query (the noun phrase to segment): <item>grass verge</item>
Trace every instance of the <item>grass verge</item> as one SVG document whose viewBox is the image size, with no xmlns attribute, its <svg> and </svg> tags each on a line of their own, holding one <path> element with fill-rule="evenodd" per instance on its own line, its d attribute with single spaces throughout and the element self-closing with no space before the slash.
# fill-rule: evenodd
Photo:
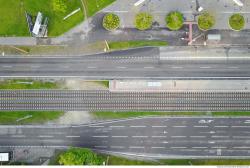
<svg viewBox="0 0 250 168">
<path fill-rule="evenodd" d="M 95 118 L 100 119 L 117 119 L 134 117 L 153 116 L 212 116 L 216 117 L 225 116 L 250 116 L 250 112 L 113 112 L 105 111 L 101 112 L 92 112 L 92 114 Z"/>
<path fill-rule="evenodd" d="M 64 114 L 64 112 L 60 111 L 8 111 L 1 111 L 0 114 L 0 124 L 18 124 L 16 125 L 25 124 L 41 124 L 51 120 L 57 119 L 58 118 Z M 29 118 L 25 118 L 29 116 L 32 116 Z M 19 120 L 21 121 L 18 121 Z"/>
<path fill-rule="evenodd" d="M 92 16 L 97 12 L 102 9 L 114 2 L 116 0 L 83 0 L 85 5 L 86 5 L 87 15 L 88 17 Z"/>
<path fill-rule="evenodd" d="M 157 41 L 153 40 L 155 41 L 147 40 L 149 41 L 143 40 L 139 41 L 124 41 L 108 42 L 108 43 L 110 50 L 117 50 L 133 48 L 149 46 L 166 46 L 169 44 L 165 41 Z"/>
<path fill-rule="evenodd" d="M 100 84 L 106 87 L 107 88 L 109 88 L 109 81 L 95 81 L 95 82 Z"/>
<path fill-rule="evenodd" d="M 12 79 L 8 80 L 4 80 L 0 81 L 0 89 L 56 89 L 60 88 L 60 84 L 56 82 L 52 82 L 36 80 L 31 80 L 15 79 Z"/>
</svg>

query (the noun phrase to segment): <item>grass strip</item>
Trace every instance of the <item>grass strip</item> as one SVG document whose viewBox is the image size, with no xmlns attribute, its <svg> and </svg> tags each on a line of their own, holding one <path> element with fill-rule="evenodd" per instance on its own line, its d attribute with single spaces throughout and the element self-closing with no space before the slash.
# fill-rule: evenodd
<svg viewBox="0 0 250 168">
<path fill-rule="evenodd" d="M 60 111 L 0 111 L 0 124 L 11 125 L 11 124 L 15 125 L 30 124 L 41 124 L 51 120 L 54 120 L 58 118 L 64 114 L 64 112 Z M 29 116 L 32 116 L 28 118 L 25 118 Z"/>
<path fill-rule="evenodd" d="M 169 44 L 165 41 L 147 40 L 142 40 L 140 41 L 124 41 L 108 42 L 108 43 L 110 50 L 117 50 L 133 48 L 141 47 L 152 46 L 166 46 Z"/>
</svg>

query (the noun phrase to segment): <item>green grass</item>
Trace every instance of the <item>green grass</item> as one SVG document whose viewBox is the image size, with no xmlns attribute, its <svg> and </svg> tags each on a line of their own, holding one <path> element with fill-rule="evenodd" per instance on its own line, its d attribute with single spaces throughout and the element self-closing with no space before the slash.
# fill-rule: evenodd
<svg viewBox="0 0 250 168">
<path fill-rule="evenodd" d="M 56 89 L 60 88 L 59 84 L 55 82 L 48 82 L 36 80 L 20 80 L 14 79 L 12 80 L 6 80 L 0 81 L 0 89 Z"/>
<path fill-rule="evenodd" d="M 95 82 L 100 84 L 106 87 L 107 88 L 109 88 L 109 81 L 95 81 Z"/>
<path fill-rule="evenodd" d="M 0 36 L 30 36 L 27 25 L 25 15 L 25 10 L 33 16 L 36 16 L 38 11 L 42 12 L 46 16 L 49 18 L 48 33 L 49 36 L 58 36 L 72 28 L 84 20 L 84 12 L 83 12 L 81 0 L 22 0 L 0 0 L 0 32 Z M 93 16 L 97 12 L 108 5 L 116 0 L 95 0 L 97 1 L 89 0 L 85 0 L 87 11 L 87 16 Z M 79 8 L 81 8 L 81 11 L 73 15 L 67 19 L 63 20 L 64 17 L 70 13 Z M 54 1 L 62 2 L 56 7 Z"/>
<path fill-rule="evenodd" d="M 0 111 L 0 124 L 33 124 L 33 123 L 37 124 L 41 124 L 50 120 L 53 120 L 58 118 L 64 114 L 64 112 L 60 111 L 9 111 L 11 112 L 5 111 Z M 16 120 L 23 118 L 30 115 L 33 117 L 25 119 L 18 122 Z"/>
<path fill-rule="evenodd" d="M 250 112 L 113 112 L 105 111 L 101 112 L 101 111 L 99 112 L 92 112 L 92 114 L 95 118 L 100 119 L 115 119 L 126 118 L 135 117 L 154 116 L 212 116 L 216 117 L 225 116 L 250 116 Z"/>
<path fill-rule="evenodd" d="M 154 162 L 147 161 L 135 160 L 131 160 L 126 158 L 114 156 L 112 156 L 112 155 L 108 157 L 108 162 L 107 165 L 156 165 L 156 163 Z M 105 156 L 106 157 L 107 159 L 107 156 Z"/>
<path fill-rule="evenodd" d="M 142 40 L 140 41 L 124 41 L 108 42 L 108 43 L 110 50 L 118 50 L 132 48 L 140 47 L 151 46 L 166 46 L 169 44 L 165 41 L 148 41 Z"/>
<path fill-rule="evenodd" d="M 84 4 L 86 4 L 87 15 L 88 17 L 92 16 L 97 12 L 102 9 L 114 2 L 116 0 L 83 0 L 84 2 Z"/>
</svg>

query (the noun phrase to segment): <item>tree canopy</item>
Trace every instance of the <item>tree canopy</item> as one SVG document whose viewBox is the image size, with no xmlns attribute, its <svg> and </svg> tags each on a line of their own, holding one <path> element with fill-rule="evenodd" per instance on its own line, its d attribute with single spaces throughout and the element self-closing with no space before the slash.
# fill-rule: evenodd
<svg viewBox="0 0 250 168">
<path fill-rule="evenodd" d="M 117 15 L 112 13 L 109 13 L 105 15 L 103 19 L 103 27 L 107 30 L 114 30 L 118 28 L 120 24 L 120 19 Z"/>
<path fill-rule="evenodd" d="M 139 13 L 136 15 L 135 22 L 135 27 L 140 30 L 145 30 L 151 28 L 153 21 L 153 16 L 151 14 L 144 12 L 143 13 Z"/>
<path fill-rule="evenodd" d="M 103 162 L 102 158 L 99 157 L 93 152 L 89 149 L 83 148 L 72 148 L 63 153 L 59 156 L 59 164 L 62 165 L 101 165 Z"/>
<path fill-rule="evenodd" d="M 169 29 L 174 30 L 179 30 L 183 25 L 184 20 L 183 17 L 182 13 L 181 13 L 177 11 L 173 11 L 175 12 L 170 12 L 166 17 L 166 25 Z"/>
<path fill-rule="evenodd" d="M 233 14 L 229 19 L 229 24 L 232 29 L 238 31 L 244 28 L 245 24 L 245 20 L 243 16 L 240 14 Z"/>
<path fill-rule="evenodd" d="M 198 27 L 202 30 L 207 30 L 211 29 L 214 25 L 215 24 L 215 20 L 214 16 L 213 16 L 207 12 L 205 12 L 199 16 L 198 19 Z"/>
</svg>

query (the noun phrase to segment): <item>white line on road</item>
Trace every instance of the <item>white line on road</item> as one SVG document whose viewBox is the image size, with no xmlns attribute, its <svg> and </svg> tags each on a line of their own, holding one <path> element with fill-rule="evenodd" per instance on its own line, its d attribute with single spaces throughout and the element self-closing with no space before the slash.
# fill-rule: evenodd
<svg viewBox="0 0 250 168">
<path fill-rule="evenodd" d="M 184 67 L 179 67 L 175 66 L 170 68 L 177 69 L 182 69 Z"/>
<path fill-rule="evenodd" d="M 209 147 L 207 147 L 191 147 L 194 149 L 205 149 Z"/>
<path fill-rule="evenodd" d="M 152 128 L 166 128 L 168 126 L 152 126 Z"/>
<path fill-rule="evenodd" d="M 65 137 L 69 138 L 79 138 L 81 136 L 72 135 L 70 135 Z"/>
<path fill-rule="evenodd" d="M 226 128 L 230 126 L 215 126 L 213 127 L 222 128 Z"/>
<path fill-rule="evenodd" d="M 250 126 L 230 126 L 233 128 L 250 128 Z"/>
<path fill-rule="evenodd" d="M 120 67 L 116 67 L 116 68 L 121 69 L 126 69 L 126 67 L 118 66 Z"/>
<path fill-rule="evenodd" d="M 150 147 L 153 149 L 165 149 L 165 147 Z"/>
<path fill-rule="evenodd" d="M 155 67 L 144 67 L 144 69 L 153 69 Z"/>
<path fill-rule="evenodd" d="M 129 126 L 132 128 L 145 128 L 147 126 Z"/>
<path fill-rule="evenodd" d="M 229 138 L 229 136 L 217 136 L 216 137 L 215 135 L 210 137 L 214 138 Z"/>
<path fill-rule="evenodd" d="M 187 136 L 171 136 L 171 138 L 185 138 Z"/>
<path fill-rule="evenodd" d="M 171 127 L 180 128 L 184 128 L 188 126 L 173 126 Z"/>
<path fill-rule="evenodd" d="M 121 149 L 126 148 L 123 146 L 110 146 L 110 148 Z"/>
<path fill-rule="evenodd" d="M 142 149 L 146 147 L 141 146 L 131 146 L 128 148 L 135 149 Z"/>
<path fill-rule="evenodd" d="M 233 136 L 233 138 L 250 138 L 250 136 Z"/>
<path fill-rule="evenodd" d="M 240 67 L 229 67 L 227 68 L 234 69 L 238 69 Z"/>
<path fill-rule="evenodd" d="M 132 138 L 148 138 L 148 136 L 132 136 Z"/>
<path fill-rule="evenodd" d="M 117 138 L 127 138 L 129 136 L 112 136 L 110 137 Z"/>
<path fill-rule="evenodd" d="M 126 126 L 110 126 L 108 127 L 115 128 L 124 128 Z"/>
<path fill-rule="evenodd" d="M 210 148 L 214 149 L 226 149 L 228 147 L 217 146 L 215 146 Z"/>
<path fill-rule="evenodd" d="M 186 147 L 169 147 L 172 149 L 184 149 L 188 147 Z"/>
<path fill-rule="evenodd" d="M 103 128 L 105 126 L 93 125 L 89 125 L 89 127 L 94 128 Z"/>
<path fill-rule="evenodd" d="M 51 138 L 55 136 L 50 135 L 40 135 L 37 137 L 44 138 Z"/>
<path fill-rule="evenodd" d="M 202 69 L 208 69 L 212 67 L 210 67 L 199 67 Z"/>
<path fill-rule="evenodd" d="M 107 146 L 93 146 L 96 148 L 107 148 Z"/>
<path fill-rule="evenodd" d="M 153 138 L 166 138 L 168 136 L 150 136 Z"/>
<path fill-rule="evenodd" d="M 94 138 L 106 138 L 110 136 L 108 136 L 91 136 Z"/>
<path fill-rule="evenodd" d="M 13 135 L 10 137 L 17 138 L 22 138 L 27 136 L 24 135 Z"/>
<path fill-rule="evenodd" d="M 89 69 L 96 69 L 98 67 L 86 67 Z"/>
<path fill-rule="evenodd" d="M 190 136 L 190 138 L 206 138 L 206 136 Z"/>
<path fill-rule="evenodd" d="M 209 126 L 199 126 L 196 125 L 192 127 L 199 128 L 207 128 Z"/>
<path fill-rule="evenodd" d="M 232 148 L 239 149 L 249 149 L 250 147 L 248 146 L 237 146 L 239 147 L 234 147 Z"/>
</svg>

